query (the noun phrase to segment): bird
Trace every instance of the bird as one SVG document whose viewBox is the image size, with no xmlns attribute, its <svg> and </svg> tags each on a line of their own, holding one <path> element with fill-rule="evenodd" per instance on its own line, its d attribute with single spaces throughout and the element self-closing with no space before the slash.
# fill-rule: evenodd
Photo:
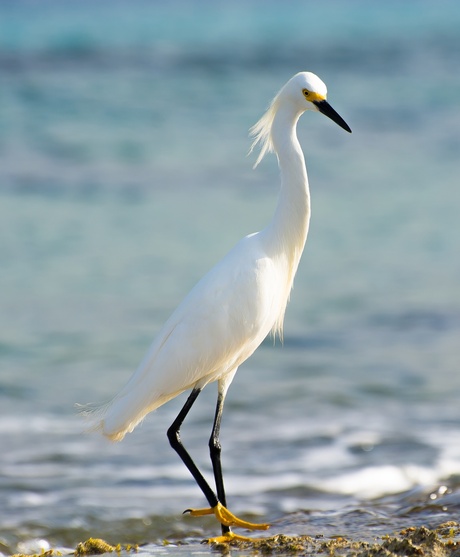
<svg viewBox="0 0 460 557">
<path fill-rule="evenodd" d="M 170 444 L 180 457 L 204 495 L 210 507 L 183 511 L 193 516 L 214 515 L 221 524 L 221 534 L 207 541 L 224 542 L 236 539 L 249 539 L 231 530 L 239 527 L 250 530 L 266 530 L 270 525 L 251 523 L 239 518 L 228 510 L 221 463 L 220 428 L 226 394 L 239 366 L 249 358 L 269 334 L 282 335 L 284 316 L 294 279 L 307 238 L 311 211 L 309 186 L 304 156 L 296 132 L 299 117 L 307 110 L 322 113 L 351 134 L 350 127 L 328 102 L 326 85 L 317 75 L 306 71 L 295 74 L 277 93 L 265 113 L 250 131 L 253 141 L 250 151 L 260 148 L 254 169 L 268 152 L 274 152 L 278 160 L 281 182 L 277 205 L 271 221 L 260 231 L 244 237 L 196 284 L 157 334 L 140 365 L 122 389 L 109 403 L 88 412 L 93 418 L 93 430 L 99 430 L 112 441 L 120 441 L 142 421 L 146 415 L 185 391 L 190 391 L 188 398 L 167 433 Z M 217 382 L 217 401 L 209 444 L 209 448 L 215 484 L 213 489 L 198 468 L 183 444 L 180 435 L 181 426 L 200 393 L 210 382 Z"/>
</svg>

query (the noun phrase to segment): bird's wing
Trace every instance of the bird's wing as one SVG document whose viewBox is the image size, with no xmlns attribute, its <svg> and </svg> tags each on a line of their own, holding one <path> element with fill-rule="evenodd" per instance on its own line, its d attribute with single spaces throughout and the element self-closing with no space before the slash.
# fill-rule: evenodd
<svg viewBox="0 0 460 557">
<path fill-rule="evenodd" d="M 275 296 L 276 272 L 272 261 L 261 248 L 256 234 L 244 239 L 194 287 L 165 324 L 151 346 L 140 366 L 126 385 L 107 408 L 103 421 L 103 427 L 105 434 L 117 440 L 133 428 L 146 414 L 185 390 L 198 384 L 202 386 L 221 377 L 230 372 L 251 355 L 268 333 L 278 317 Z"/>
</svg>

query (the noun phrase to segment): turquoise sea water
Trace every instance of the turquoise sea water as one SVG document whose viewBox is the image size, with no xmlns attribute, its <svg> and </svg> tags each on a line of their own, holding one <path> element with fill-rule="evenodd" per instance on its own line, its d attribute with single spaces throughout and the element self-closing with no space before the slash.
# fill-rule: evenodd
<svg viewBox="0 0 460 557">
<path fill-rule="evenodd" d="M 274 532 L 372 535 L 391 531 L 409 522 L 438 523 L 458 516 L 460 464 L 460 313 L 458 240 L 460 236 L 460 76 L 460 5 L 456 2 L 257 2 L 18 2 L 0 3 L 0 536 L 4 554 L 18 550 L 17 544 L 41 538 L 54 545 L 73 545 L 87 535 L 104 536 L 113 541 L 195 540 L 218 531 L 213 522 L 182 518 L 183 509 L 204 504 L 203 497 L 168 444 L 165 433 L 184 401 L 184 395 L 157 411 L 119 445 L 86 433 L 73 404 L 108 400 L 126 382 L 165 319 L 191 287 L 243 235 L 261 229 L 270 218 L 276 202 L 279 174 L 272 156 L 254 171 L 247 130 L 260 116 L 276 91 L 297 71 L 312 70 L 328 83 L 330 102 L 353 128 L 351 136 L 317 114 L 306 114 L 299 123 L 299 136 L 307 158 L 314 210 L 309 237 L 286 317 L 284 345 L 268 340 L 239 371 L 230 390 L 222 430 L 224 467 L 231 510 L 259 515 L 274 523 Z M 206 389 L 183 430 L 183 440 L 205 473 L 210 473 L 207 444 L 216 396 L 213 384 Z"/>
</svg>

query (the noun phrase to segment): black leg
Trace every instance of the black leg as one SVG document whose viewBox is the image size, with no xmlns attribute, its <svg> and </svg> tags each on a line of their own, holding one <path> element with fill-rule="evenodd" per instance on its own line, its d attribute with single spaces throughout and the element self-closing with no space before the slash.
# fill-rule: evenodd
<svg viewBox="0 0 460 557">
<path fill-rule="evenodd" d="M 213 508 L 219 503 L 216 495 L 211 488 L 182 444 L 180 437 L 180 428 L 187 415 L 196 399 L 200 393 L 202 389 L 195 388 L 191 393 L 185 404 L 179 413 L 177 417 L 167 432 L 168 438 L 172 448 L 176 451 L 190 472 L 205 496 L 211 508 Z"/>
<path fill-rule="evenodd" d="M 223 478 L 221 459 L 221 454 L 220 431 L 221 421 L 225 396 L 219 391 L 213 427 L 209 442 L 210 454 L 216 485 L 218 499 L 224 507 L 227 507 Z M 230 527 L 222 524 L 222 534 L 224 535 L 230 532 Z"/>
<path fill-rule="evenodd" d="M 224 540 L 237 537 L 232 533 L 229 525 L 236 526 L 253 530 L 256 529 L 265 530 L 269 528 L 269 524 L 255 524 L 240 519 L 228 511 L 225 505 L 226 501 L 220 460 L 221 450 L 219 439 L 220 427 L 224 400 L 228 383 L 219 385 L 219 392 L 213 428 L 209 444 L 217 491 L 217 496 L 203 477 L 203 476 L 182 444 L 180 437 L 180 428 L 188 413 L 202 389 L 198 388 L 193 389 L 186 402 L 171 426 L 167 433 L 171 446 L 178 454 L 192 475 L 208 501 L 209 509 L 188 509 L 193 516 L 202 516 L 214 513 L 221 524 Z M 238 535 L 237 539 L 246 539 Z M 216 541 L 221 538 L 211 538 Z"/>
</svg>

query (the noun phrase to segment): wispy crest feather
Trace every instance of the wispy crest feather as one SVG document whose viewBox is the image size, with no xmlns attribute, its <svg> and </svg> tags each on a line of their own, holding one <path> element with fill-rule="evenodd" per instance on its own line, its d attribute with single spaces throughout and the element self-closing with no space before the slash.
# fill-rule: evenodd
<svg viewBox="0 0 460 557">
<path fill-rule="evenodd" d="M 265 113 L 254 126 L 250 127 L 250 136 L 254 138 L 254 140 L 251 146 L 248 154 L 252 153 L 258 144 L 260 144 L 260 151 L 257 159 L 253 167 L 256 168 L 266 154 L 273 151 L 273 146 L 271 134 L 273 121 L 277 110 L 278 100 L 278 94 L 276 96 Z"/>
</svg>

